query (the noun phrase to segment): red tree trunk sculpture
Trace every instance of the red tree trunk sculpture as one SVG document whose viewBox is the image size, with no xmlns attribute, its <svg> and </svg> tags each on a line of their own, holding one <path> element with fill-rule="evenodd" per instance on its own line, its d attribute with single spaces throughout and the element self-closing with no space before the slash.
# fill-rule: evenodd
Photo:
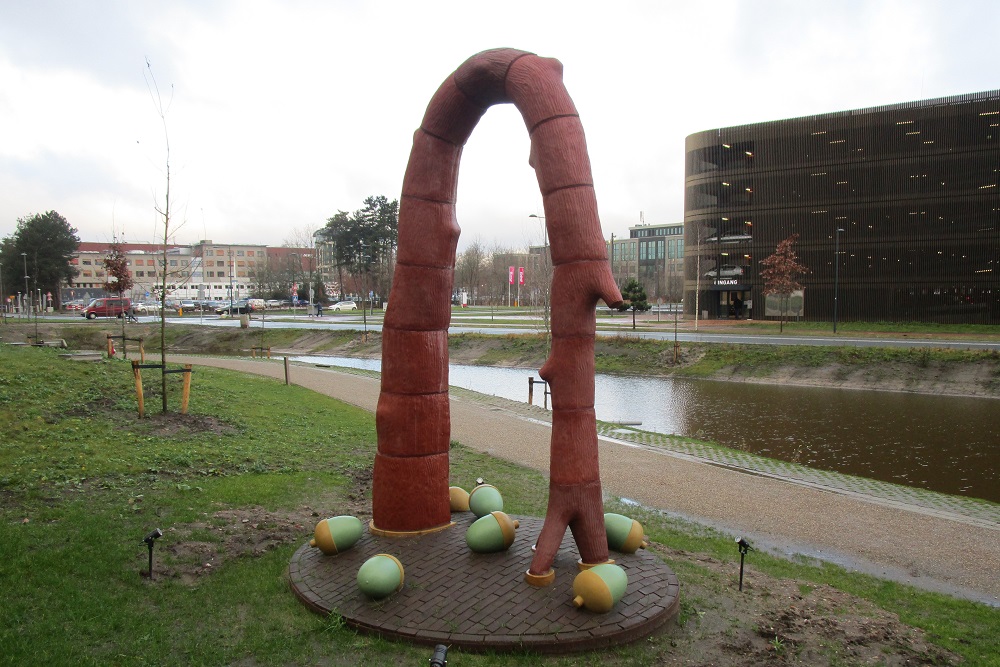
<svg viewBox="0 0 1000 667">
<path fill-rule="evenodd" d="M 550 386 L 553 403 L 549 506 L 527 580 L 540 585 L 551 581 L 551 566 L 566 527 L 572 530 L 584 563 L 605 562 L 608 556 L 599 472 L 594 397 L 594 343 L 597 300 L 616 306 L 622 299 L 611 273 L 600 224 L 584 134 L 577 111 L 562 82 L 560 62 L 513 49 L 498 49 L 474 55 L 447 78 L 433 97 L 415 137 L 404 180 L 400 210 L 397 267 L 383 330 L 382 385 L 377 411 L 378 449 L 374 468 L 373 527 L 382 532 L 419 532 L 449 524 L 448 457 L 450 429 L 447 332 L 459 229 L 454 211 L 461 149 L 485 111 L 494 104 L 513 102 L 522 114 L 531 139 L 530 159 L 542 194 L 553 265 L 551 325 L 552 351 L 540 373 Z"/>
</svg>

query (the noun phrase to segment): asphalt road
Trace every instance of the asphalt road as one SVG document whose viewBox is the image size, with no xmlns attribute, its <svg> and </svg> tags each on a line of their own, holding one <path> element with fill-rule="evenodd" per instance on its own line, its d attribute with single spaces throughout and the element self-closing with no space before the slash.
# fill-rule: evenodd
<svg viewBox="0 0 1000 667">
<path fill-rule="evenodd" d="M 940 348 L 1000 351 L 1000 342 L 954 339 L 894 338 L 869 338 L 849 336 L 834 336 L 756 335 L 748 333 L 694 332 L 689 323 L 675 335 L 680 342 L 781 345 L 923 348 Z M 373 318 L 366 323 L 360 315 L 327 315 L 316 317 L 275 314 L 262 319 L 255 315 L 250 324 L 251 327 L 316 329 L 381 331 L 381 317 Z M 487 326 L 476 324 L 462 324 L 460 318 L 454 318 L 449 330 L 451 334 L 474 333 L 486 335 L 508 335 L 536 331 L 540 325 L 536 319 L 524 318 L 525 324 L 514 326 L 507 325 Z M 626 325 L 609 325 L 607 321 L 601 320 L 597 334 L 607 336 L 617 335 L 659 340 L 674 340 L 674 331 L 634 331 Z M 192 316 L 182 319 L 183 324 L 219 327 L 240 327 L 239 319 L 207 315 L 203 317 Z M 154 317 L 140 317 L 140 321 L 159 321 Z M 485 313 L 476 313 L 479 319 L 485 317 Z M 168 319 L 169 323 L 182 321 Z M 505 315 L 502 319 L 512 319 Z"/>
<path fill-rule="evenodd" d="M 678 342 L 779 345 L 921 348 L 940 348 L 993 351 L 1000 352 L 1000 342 L 963 339 L 935 339 L 900 337 L 872 338 L 851 336 L 781 335 L 719 332 L 719 324 L 702 323 L 703 327 L 716 329 L 712 331 L 694 331 L 688 322 L 676 333 Z M 249 327 L 381 331 L 381 316 L 365 319 L 359 314 L 314 316 L 295 315 L 285 312 L 269 314 L 263 319 L 254 314 Z M 539 331 L 541 326 L 539 318 L 528 316 L 510 316 L 504 313 L 502 320 L 520 319 L 524 324 L 489 326 L 478 324 L 462 324 L 464 315 L 455 315 L 448 331 L 452 334 L 473 333 L 487 335 L 508 335 Z M 633 336 L 637 338 L 674 341 L 675 334 L 667 322 L 660 322 L 661 330 L 632 330 L 624 316 L 611 321 L 599 320 L 597 336 Z M 168 324 L 179 324 L 231 328 L 240 326 L 239 318 L 206 315 L 188 315 L 181 319 L 168 318 Z M 82 318 L 63 315 L 47 315 L 38 319 L 44 322 L 58 321 L 83 323 Z M 488 316 L 488 311 L 473 311 L 467 317 L 481 320 Z M 139 316 L 140 323 L 159 322 L 158 316 Z M 11 317 L 9 321 L 22 322 L 21 318 Z"/>
</svg>

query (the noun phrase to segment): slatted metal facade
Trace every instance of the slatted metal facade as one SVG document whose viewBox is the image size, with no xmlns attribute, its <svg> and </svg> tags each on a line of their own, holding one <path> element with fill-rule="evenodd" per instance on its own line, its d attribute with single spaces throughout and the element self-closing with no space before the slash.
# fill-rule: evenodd
<svg viewBox="0 0 1000 667">
<path fill-rule="evenodd" d="M 836 295 L 838 320 L 1000 323 L 1000 90 L 982 93 L 712 130 L 690 135 L 686 141 L 685 216 L 685 311 L 693 316 L 696 301 L 706 317 L 763 316 L 764 295 L 759 262 L 774 252 L 777 242 L 798 233 L 797 256 L 811 271 L 804 278 L 804 320 L 832 321 Z"/>
</svg>

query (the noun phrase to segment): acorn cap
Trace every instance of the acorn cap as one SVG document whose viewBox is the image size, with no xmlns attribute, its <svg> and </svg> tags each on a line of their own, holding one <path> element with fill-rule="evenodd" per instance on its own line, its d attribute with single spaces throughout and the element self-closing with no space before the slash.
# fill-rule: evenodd
<svg viewBox="0 0 1000 667">
<path fill-rule="evenodd" d="M 469 500 L 470 494 L 460 487 L 456 486 L 449 487 L 450 508 L 451 512 L 457 512 L 470 511 Z"/>
</svg>

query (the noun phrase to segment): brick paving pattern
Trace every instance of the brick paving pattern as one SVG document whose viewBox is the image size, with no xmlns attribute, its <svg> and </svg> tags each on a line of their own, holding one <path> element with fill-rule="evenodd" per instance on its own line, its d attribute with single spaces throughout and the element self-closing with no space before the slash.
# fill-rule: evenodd
<svg viewBox="0 0 1000 667">
<path fill-rule="evenodd" d="M 578 552 L 567 531 L 555 563 L 555 584 L 539 589 L 526 584 L 523 576 L 531 562 L 531 549 L 542 527 L 542 519 L 515 517 L 521 522 L 513 545 L 508 551 L 495 554 L 475 554 L 465 544 L 465 532 L 475 517 L 467 513 L 452 515 L 456 525 L 443 531 L 414 538 L 384 538 L 366 533 L 352 549 L 331 557 L 306 544 L 295 553 L 288 568 L 291 588 L 308 607 L 321 614 L 338 613 L 349 626 L 379 635 L 429 645 L 444 644 L 474 651 L 566 653 L 622 644 L 646 636 L 675 616 L 679 608 L 679 587 L 677 577 L 662 561 L 643 551 L 630 555 L 612 552 L 612 557 L 628 574 L 628 587 L 622 600 L 607 614 L 595 614 L 573 606 L 572 583 L 577 573 Z M 376 553 L 390 553 L 402 562 L 405 572 L 404 588 L 382 601 L 369 600 L 357 587 L 356 574 L 362 563 Z"/>
</svg>

